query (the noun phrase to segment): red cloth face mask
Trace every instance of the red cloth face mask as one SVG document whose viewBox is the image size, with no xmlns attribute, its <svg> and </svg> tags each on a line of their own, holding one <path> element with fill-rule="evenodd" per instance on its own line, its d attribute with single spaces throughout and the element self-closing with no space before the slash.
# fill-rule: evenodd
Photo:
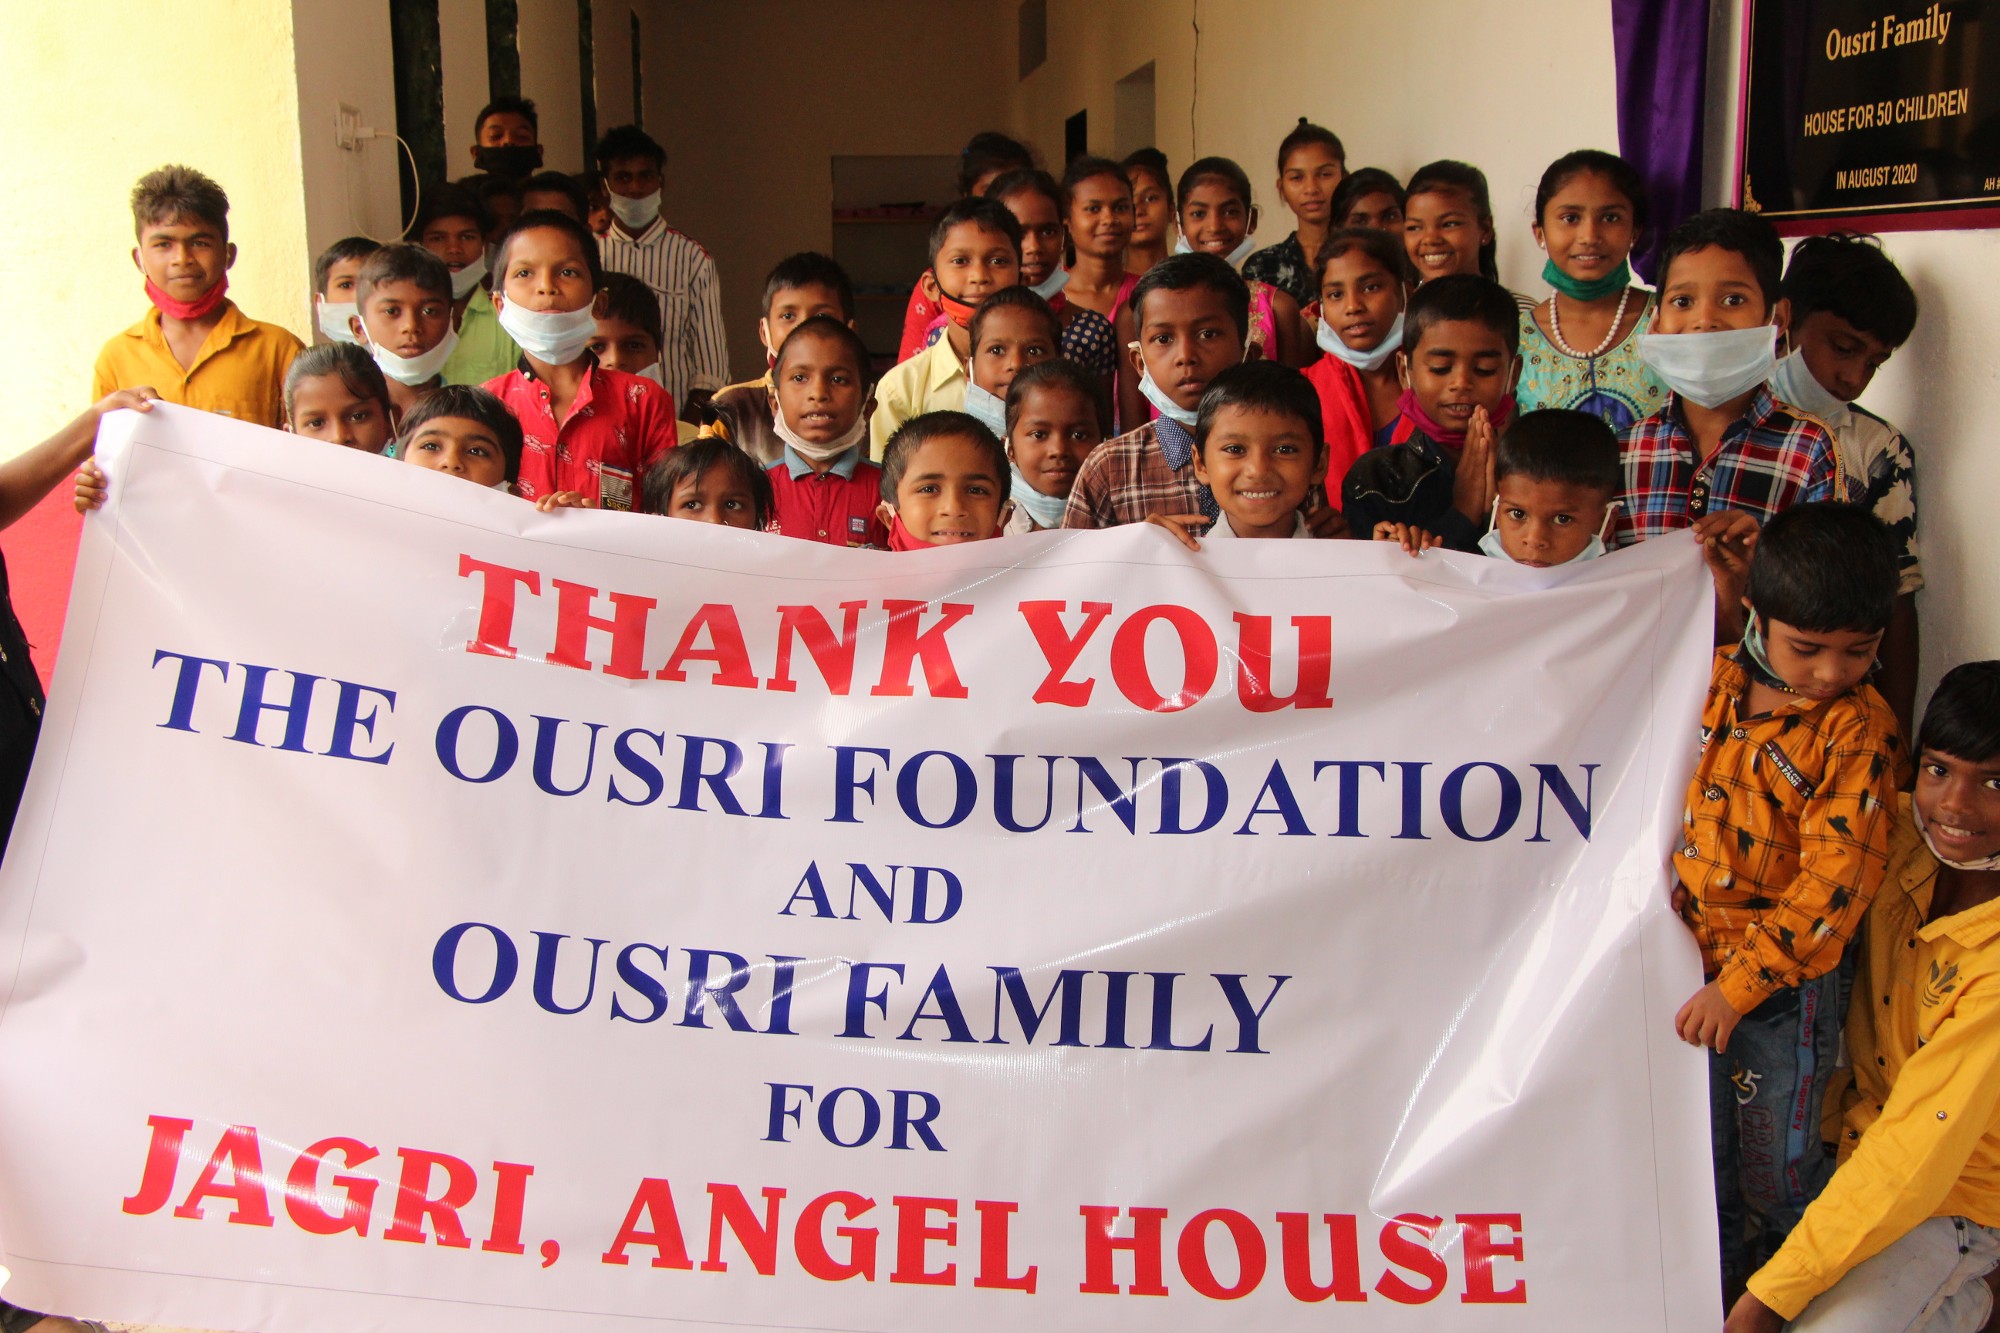
<svg viewBox="0 0 2000 1333">
<path fill-rule="evenodd" d="M 152 304 L 164 314 L 181 321 L 199 320 L 214 311 L 225 298 L 228 282 L 226 274 L 217 284 L 201 297 L 191 302 L 179 301 L 169 295 L 149 278 L 145 280 L 145 292 Z"/>
</svg>

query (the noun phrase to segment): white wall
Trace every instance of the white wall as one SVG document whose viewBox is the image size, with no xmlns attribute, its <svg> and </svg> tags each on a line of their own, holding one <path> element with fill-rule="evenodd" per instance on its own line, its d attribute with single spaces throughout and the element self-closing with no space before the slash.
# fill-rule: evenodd
<svg viewBox="0 0 2000 1333">
<path fill-rule="evenodd" d="M 485 0 L 439 0 L 441 75 L 444 110 L 445 157 L 447 176 L 454 179 L 475 171 L 469 149 L 474 144 L 477 112 L 491 100 L 488 56 Z"/>
<path fill-rule="evenodd" d="M 1008 79 L 1012 123 L 1059 168 L 1065 118 L 1087 108 L 1092 151 L 1110 153 L 1115 145 L 1116 82 L 1149 61 L 1156 62 L 1156 138 L 1176 174 L 1198 155 L 1234 157 L 1249 173 L 1263 214 L 1258 236 L 1275 243 L 1293 227 L 1276 193 L 1276 145 L 1302 115 L 1342 137 L 1351 167 L 1378 165 L 1402 177 L 1436 157 L 1459 157 L 1483 168 L 1492 186 L 1502 279 L 1516 289 L 1542 295 L 1541 256 L 1529 234 L 1534 186 L 1547 163 L 1579 146 L 1617 149 L 1610 7 L 1604 0 L 1514 0 L 1506 4 L 1469 4 L 1459 0 L 1265 0 L 1257 4 L 1201 4 L 1198 56 L 1190 6 L 1148 0 L 1095 0 L 1050 5 L 1049 61 L 1025 80 Z M 1002 0 L 1004 51 L 1011 65 L 1014 3 Z M 1560 96 L 1545 96 L 1551 70 L 1562 68 Z M 1463 54 L 1440 68 L 1440 48 Z M 1411 33 L 1437 34 L 1414 42 Z"/>
<path fill-rule="evenodd" d="M 584 170 L 580 70 L 580 21 L 576 0 L 518 0 L 518 42 L 520 50 L 522 95 L 536 102 L 545 167 L 570 174 Z"/>
<path fill-rule="evenodd" d="M 392 66 L 382 55 L 391 48 L 388 0 L 351 0 L 337 7 L 314 0 L 294 0 L 293 4 L 300 154 L 304 175 L 307 254 L 314 256 L 342 237 L 359 234 L 386 241 L 400 237 L 403 228 L 397 166 L 402 151 L 393 138 L 363 140 L 356 151 L 335 146 L 335 104 L 343 102 L 359 108 L 363 123 L 389 132 L 396 128 Z M 310 325 L 309 272 L 300 276 L 297 295 Z"/>
<path fill-rule="evenodd" d="M 1988 415 L 2000 399 L 2000 310 L 1989 297 L 1990 277 L 2000 270 L 2000 230 L 1885 232 L 1883 245 L 1908 277 L 1920 300 L 1920 320 L 1911 339 L 1878 374 L 1863 403 L 1904 429 L 1918 460 L 1919 536 L 1927 586 L 1918 599 L 1923 638 L 1920 704 L 1943 671 L 1963 661 L 2000 657 L 2000 530 L 1992 521 L 1991 498 L 2000 495 L 2000 449 L 1994 448 Z M 1717 0 L 1708 103 L 1715 110 L 1708 140 L 1708 198 L 1713 203 L 1734 204 L 1736 115 L 1743 0 Z"/>
</svg>

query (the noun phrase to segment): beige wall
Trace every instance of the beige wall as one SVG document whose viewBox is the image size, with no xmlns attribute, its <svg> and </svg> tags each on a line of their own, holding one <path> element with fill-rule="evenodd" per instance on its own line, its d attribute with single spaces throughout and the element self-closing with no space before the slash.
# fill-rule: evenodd
<svg viewBox="0 0 2000 1333">
<path fill-rule="evenodd" d="M 1116 147 L 1115 82 L 1152 60 L 1157 86 L 1156 137 L 1176 174 L 1198 155 L 1232 156 L 1249 172 L 1262 213 L 1258 237 L 1275 243 L 1294 225 L 1276 195 L 1276 145 L 1302 115 L 1335 131 L 1347 147 L 1349 166 L 1378 165 L 1402 177 L 1435 157 L 1459 157 L 1483 168 L 1492 186 L 1502 276 L 1512 287 L 1540 295 L 1540 256 L 1528 231 L 1534 185 L 1549 160 L 1577 147 L 1617 148 L 1609 4 L 1572 0 L 1515 0 L 1508 4 L 1468 4 L 1458 0 L 1265 0 L 1255 4 L 1202 4 L 1198 54 L 1189 5 L 1142 0 L 1050 4 L 1049 61 L 1023 81 L 1008 78 L 1010 122 L 1053 162 L 1060 162 L 1065 118 L 1087 108 L 1092 151 L 1109 154 Z M 1408 34 L 1436 31 L 1468 58 L 1451 64 L 1448 87 L 1441 84 L 1433 48 Z M 1562 97 L 1541 96 L 1539 70 L 1563 66 Z M 1003 1 L 1003 50 L 1012 69 L 1014 5 Z"/>
<path fill-rule="evenodd" d="M 43 437 L 86 405 L 92 364 L 103 341 L 139 318 L 148 307 L 130 256 L 135 241 L 127 196 L 139 175 L 168 162 L 194 165 L 219 181 L 232 199 L 231 233 L 241 252 L 230 277 L 232 295 L 250 314 L 306 332 L 306 306 L 300 288 L 308 262 L 290 0 L 74 0 L 60 5 L 13 3 L 0 7 L 0 125 L 7 126 L 11 195 L 38 204 L 35 213 L 19 210 L 0 258 L 0 288 L 8 292 L 15 318 L 0 322 L 0 363 L 12 368 L 13 388 L 0 396 L 0 452 L 12 453 Z M 161 69 L 206 73 L 162 80 Z"/>
<path fill-rule="evenodd" d="M 551 170 L 576 173 L 584 168 L 581 120 L 579 12 L 576 0 L 518 0 L 518 41 L 521 60 L 522 95 L 537 102 L 540 141 L 544 146 L 544 165 Z"/>
<path fill-rule="evenodd" d="M 341 102 L 358 108 L 365 126 L 393 133 L 396 127 L 393 70 L 385 55 L 390 46 L 388 0 L 347 0 L 335 6 L 320 0 L 293 0 L 299 153 L 303 176 L 307 263 L 335 241 L 354 234 L 385 240 L 398 238 L 404 228 L 397 170 L 401 149 L 394 138 L 363 139 L 354 151 L 336 147 L 335 106 Z M 287 297 L 304 305 L 303 313 L 285 312 L 310 327 L 309 269 Z"/>
<path fill-rule="evenodd" d="M 490 88 L 485 0 L 439 0 L 440 46 L 447 176 L 454 179 L 475 171 L 469 148 L 474 143 L 477 112 L 490 100 Z"/>
<path fill-rule="evenodd" d="M 762 356 L 755 332 L 763 274 L 788 252 L 831 248 L 831 158 L 851 154 L 956 154 L 970 134 L 1004 120 L 1003 89 L 1013 76 L 1011 4 L 997 8 L 986 0 L 932 0 L 923 4 L 850 4 L 830 7 L 815 0 L 737 0 L 730 4 L 658 6 L 647 24 L 648 128 L 669 152 L 664 209 L 669 221 L 708 248 L 718 264 L 732 363 L 739 377 L 762 371 Z M 1004 62 L 983 54 L 1004 49 Z"/>
</svg>

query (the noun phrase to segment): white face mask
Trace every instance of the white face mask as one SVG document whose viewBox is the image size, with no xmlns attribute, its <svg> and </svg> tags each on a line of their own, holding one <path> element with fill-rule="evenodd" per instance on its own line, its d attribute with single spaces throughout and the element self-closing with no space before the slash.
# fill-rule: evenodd
<svg viewBox="0 0 2000 1333">
<path fill-rule="evenodd" d="M 1849 404 L 1821 386 L 1806 364 L 1801 350 L 1796 349 L 1777 363 L 1772 379 L 1773 391 L 1780 400 L 1794 406 L 1832 426 L 1837 433 L 1844 432 L 1852 424 L 1852 412 Z"/>
<path fill-rule="evenodd" d="M 790 427 L 784 416 L 782 406 L 777 405 L 774 394 L 773 431 L 782 441 L 802 458 L 815 463 L 831 462 L 857 446 L 867 435 L 869 420 L 867 412 L 859 413 L 854 424 L 845 432 L 834 440 L 822 443 L 807 440 Z"/>
<path fill-rule="evenodd" d="M 1067 507 L 1067 496 L 1047 496 L 1030 485 L 1018 468 L 1010 462 L 1012 477 L 1010 500 L 1028 513 L 1039 529 L 1051 529 L 1060 527 Z"/>
<path fill-rule="evenodd" d="M 1069 271 L 1057 265 L 1042 282 L 1032 285 L 1031 289 L 1045 300 L 1051 299 L 1066 286 L 1070 276 Z"/>
<path fill-rule="evenodd" d="M 614 193 L 609 194 L 609 205 L 615 217 L 629 230 L 635 232 L 643 231 L 659 216 L 663 191 L 657 190 L 648 195 L 638 198 L 630 198 Z"/>
<path fill-rule="evenodd" d="M 1322 350 L 1363 372 L 1372 372 L 1381 368 L 1402 346 L 1404 334 L 1404 312 L 1400 310 L 1385 337 L 1375 348 L 1362 352 L 1346 346 L 1333 326 L 1323 309 L 1315 341 Z"/>
<path fill-rule="evenodd" d="M 321 296 L 317 301 L 317 324 L 321 333 L 334 342 L 352 344 L 357 343 L 349 321 L 358 315 L 358 304 L 353 302 L 335 303 Z"/>
<path fill-rule="evenodd" d="M 640 378 L 648 379 L 657 385 L 664 387 L 662 368 L 657 361 L 641 369 L 637 373 Z"/>
<path fill-rule="evenodd" d="M 1943 865 L 1959 870 L 1980 872 L 2000 870 L 2000 852 L 1974 861 L 1957 861 L 1949 860 L 1939 853 L 1927 825 L 1920 814 L 1916 812 L 1913 803 L 1912 812 L 1921 836 L 1934 857 Z"/>
<path fill-rule="evenodd" d="M 1608 506 L 1599 530 L 1590 537 L 1581 551 L 1573 558 L 1548 567 L 1557 568 L 1598 558 L 1606 554 L 1605 538 L 1611 527 L 1616 512 L 1622 502 L 1613 500 Z M 1500 503 L 1496 496 L 1491 516 L 1489 529 L 1478 542 L 1478 550 L 1489 557 L 1519 564 L 1504 548 L 1498 526 Z"/>
<path fill-rule="evenodd" d="M 1142 394 L 1162 416 L 1172 419 L 1190 431 L 1195 430 L 1199 412 L 1182 408 L 1160 389 L 1152 377 L 1149 368 L 1144 371 L 1139 387 Z"/>
<path fill-rule="evenodd" d="M 504 298 L 497 315 L 502 328 L 527 355 L 548 365 L 566 365 L 580 358 L 595 335 L 596 321 L 590 304 L 577 311 L 534 312 Z"/>
<path fill-rule="evenodd" d="M 1242 264 L 1256 248 L 1254 237 L 1246 232 L 1244 239 L 1230 252 L 1222 257 L 1234 268 L 1240 270 Z M 1181 254 L 1194 252 L 1184 233 L 1179 236 L 1173 253 Z"/>
<path fill-rule="evenodd" d="M 1639 340 L 1640 356 L 1672 391 L 1702 406 L 1713 409 L 1771 380 L 1776 364 L 1774 326 L 1764 325 L 1758 327 L 1671 335 L 1647 332 Z"/>
<path fill-rule="evenodd" d="M 1005 419 L 1005 403 L 1003 399 L 968 380 L 965 393 L 964 411 L 988 427 L 998 439 L 1004 441 L 1007 435 Z"/>
<path fill-rule="evenodd" d="M 415 357 L 405 358 L 380 346 L 370 345 L 368 349 L 376 363 L 386 376 L 405 386 L 413 387 L 421 385 L 438 376 L 458 344 L 458 332 L 448 327 L 445 336 L 433 349 Z"/>
<path fill-rule="evenodd" d="M 454 300 L 463 300 L 483 281 L 489 271 L 486 258 L 483 253 L 461 269 L 451 274 L 451 286 Z"/>
</svg>

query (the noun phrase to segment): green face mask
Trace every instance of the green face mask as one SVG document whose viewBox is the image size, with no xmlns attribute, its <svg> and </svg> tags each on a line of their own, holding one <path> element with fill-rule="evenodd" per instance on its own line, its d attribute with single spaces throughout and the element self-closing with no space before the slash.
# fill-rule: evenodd
<svg viewBox="0 0 2000 1333">
<path fill-rule="evenodd" d="M 1557 292 L 1574 300 L 1593 301 L 1615 294 L 1631 284 L 1632 273 L 1628 263 L 1622 262 L 1616 271 L 1594 282 L 1579 281 L 1557 266 L 1552 257 L 1545 260 L 1542 278 Z"/>
</svg>

